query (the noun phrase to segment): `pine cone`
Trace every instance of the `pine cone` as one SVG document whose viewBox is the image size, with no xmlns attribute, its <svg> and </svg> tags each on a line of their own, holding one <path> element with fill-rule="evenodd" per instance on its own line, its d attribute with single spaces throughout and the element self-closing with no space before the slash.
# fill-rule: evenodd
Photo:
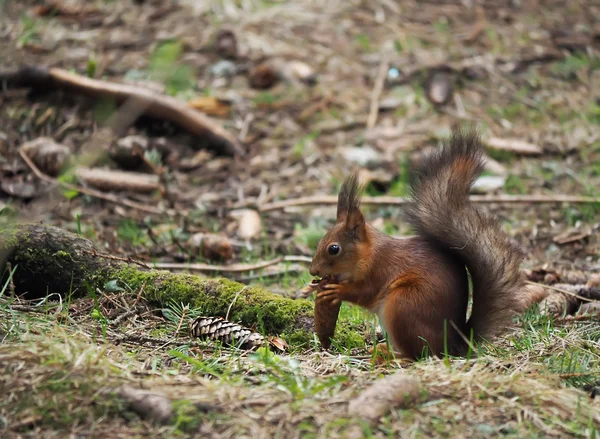
<svg viewBox="0 0 600 439">
<path fill-rule="evenodd" d="M 228 321 L 220 317 L 198 317 L 190 322 L 189 328 L 191 335 L 204 340 L 219 340 L 225 345 L 234 345 L 242 349 L 250 349 L 261 346 L 265 343 L 264 337 L 260 334 L 252 331 L 237 324 Z"/>
</svg>

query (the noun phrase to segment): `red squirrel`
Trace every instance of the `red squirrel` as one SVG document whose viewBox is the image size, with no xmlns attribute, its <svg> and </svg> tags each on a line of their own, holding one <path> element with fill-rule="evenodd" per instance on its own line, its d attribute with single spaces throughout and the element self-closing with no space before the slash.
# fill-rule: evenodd
<svg viewBox="0 0 600 439">
<path fill-rule="evenodd" d="M 426 158 L 412 179 L 410 199 L 404 208 L 404 216 L 417 235 L 404 239 L 390 237 L 366 223 L 360 208 L 360 187 L 356 173 L 344 180 L 338 198 L 336 223 L 320 241 L 310 268 L 310 275 L 329 278 L 328 282 L 317 294 L 317 300 L 346 301 L 359 305 L 378 315 L 395 351 L 405 357 L 416 359 L 426 354 L 440 356 L 447 352 L 452 355 L 465 355 L 471 340 L 489 339 L 503 331 L 511 322 L 514 312 L 522 312 L 525 307 L 525 284 L 520 272 L 520 264 L 523 254 L 520 248 L 501 228 L 495 218 L 474 206 L 469 199 L 470 188 L 484 168 L 483 149 L 478 133 L 472 129 L 457 129 L 442 147 Z M 469 286 L 468 279 L 469 273 L 473 284 L 473 303 L 471 315 L 467 321 Z"/>
</svg>

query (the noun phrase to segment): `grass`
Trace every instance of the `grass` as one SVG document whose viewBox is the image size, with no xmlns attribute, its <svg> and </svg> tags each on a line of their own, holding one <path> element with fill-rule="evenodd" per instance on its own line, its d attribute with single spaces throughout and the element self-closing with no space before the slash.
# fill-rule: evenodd
<svg viewBox="0 0 600 439">
<path fill-rule="evenodd" d="M 265 437 L 286 436 L 302 429 L 305 437 L 340 437 L 353 428 L 362 428 L 372 437 L 397 436 L 408 429 L 416 437 L 446 436 L 455 437 L 482 437 L 496 433 L 511 437 L 594 437 L 600 427 L 600 412 L 588 395 L 589 389 L 600 384 L 600 331 L 594 321 L 566 322 L 546 316 L 534 308 L 517 321 L 514 329 L 493 345 L 480 345 L 476 358 L 466 359 L 425 359 L 411 365 L 388 361 L 377 361 L 365 351 L 348 352 L 342 347 L 328 354 L 310 349 L 290 354 L 278 354 L 265 347 L 253 353 L 188 340 L 184 333 L 175 336 L 176 329 L 185 315 L 191 318 L 202 313 L 175 302 L 163 310 L 164 320 L 127 320 L 116 326 L 109 324 L 122 310 L 115 300 L 120 294 L 132 308 L 136 292 L 117 292 L 71 302 L 67 314 L 56 314 L 57 307 L 47 302 L 41 312 L 17 310 L 4 294 L 0 303 L 0 333 L 12 342 L 0 344 L 0 379 L 3 394 L 9 396 L 0 402 L 0 414 L 13 433 L 94 431 L 98 434 L 116 429 L 127 434 L 161 437 L 187 437 L 201 431 Z M 363 425 L 345 414 L 346 402 L 373 380 L 400 369 L 422 380 L 426 401 L 416 409 L 393 410 L 375 425 Z M 140 418 L 115 391 L 123 383 L 144 386 L 173 400 L 175 417 L 164 427 Z M 124 335 L 140 335 L 156 333 L 173 343 L 116 342 Z M 377 319 L 356 307 L 344 304 L 341 313 L 358 321 Z M 138 316 L 150 311 L 145 304 L 137 303 Z M 208 413 L 200 413 L 198 407 L 208 405 Z"/>
</svg>

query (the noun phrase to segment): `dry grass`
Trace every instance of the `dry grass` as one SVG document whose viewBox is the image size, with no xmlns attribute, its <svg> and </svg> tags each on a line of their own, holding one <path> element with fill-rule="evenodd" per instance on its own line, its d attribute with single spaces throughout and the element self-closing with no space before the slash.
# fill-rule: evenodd
<svg viewBox="0 0 600 439">
<path fill-rule="evenodd" d="M 277 355 L 268 351 L 250 353 L 200 344 L 190 345 L 184 336 L 170 344 L 135 341 L 114 342 L 127 333 L 149 334 L 153 332 L 146 322 L 128 321 L 103 333 L 102 324 L 89 312 L 64 323 L 65 315 L 49 308 L 44 314 L 14 311 L 4 302 L 1 311 L 3 342 L 0 348 L 0 390 L 5 396 L 0 404 L 0 415 L 9 438 L 28 433 L 40 437 L 60 437 L 68 432 L 92 437 L 183 436 L 200 432 L 208 437 L 342 437 L 359 426 L 367 437 L 485 437 L 498 434 L 510 437 L 594 437 L 600 427 L 600 407 L 597 400 L 590 398 L 589 386 L 596 385 L 600 371 L 600 332 L 596 322 L 580 322 L 562 326 L 554 325 L 552 320 L 532 312 L 505 337 L 494 345 L 484 346 L 476 359 L 429 359 L 410 365 L 391 362 L 376 362 L 364 351 L 353 355 L 308 351 Z M 412 409 L 394 409 L 374 426 L 348 417 L 347 402 L 373 380 L 398 368 L 420 379 L 426 402 Z M 175 416 L 170 426 L 160 426 L 139 418 L 114 392 L 124 383 L 162 393 L 175 402 Z M 157 322 L 152 329 L 172 331 L 168 324 Z"/>
</svg>

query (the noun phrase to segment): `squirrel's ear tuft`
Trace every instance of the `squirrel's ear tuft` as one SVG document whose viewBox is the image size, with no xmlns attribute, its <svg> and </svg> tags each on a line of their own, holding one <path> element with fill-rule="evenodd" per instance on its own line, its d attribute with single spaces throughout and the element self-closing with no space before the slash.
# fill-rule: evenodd
<svg viewBox="0 0 600 439">
<path fill-rule="evenodd" d="M 345 234 L 353 241 L 363 241 L 365 238 L 365 220 L 363 215 L 359 209 L 356 209 L 349 213 L 345 218 L 344 224 Z"/>
<path fill-rule="evenodd" d="M 355 171 L 346 178 L 343 184 L 338 197 L 337 212 L 337 222 L 345 221 L 345 219 L 356 212 L 360 214 L 360 196 L 362 189 L 359 183 L 358 175 Z"/>
</svg>

